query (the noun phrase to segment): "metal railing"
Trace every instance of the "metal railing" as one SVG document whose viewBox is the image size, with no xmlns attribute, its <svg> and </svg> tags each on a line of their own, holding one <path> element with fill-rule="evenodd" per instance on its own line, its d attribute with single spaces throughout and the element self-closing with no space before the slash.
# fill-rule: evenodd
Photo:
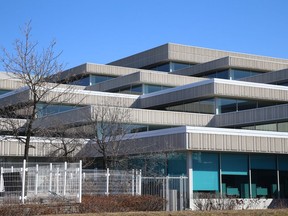
<svg viewBox="0 0 288 216">
<path fill-rule="evenodd" d="M 142 194 L 145 195 L 149 195 L 160 196 L 166 201 L 163 206 L 163 210 L 170 211 L 184 210 L 184 209 L 188 208 L 188 177 L 184 176 L 170 177 L 172 176 L 168 176 L 164 177 L 142 177 Z"/>
<path fill-rule="evenodd" d="M 9 203 L 22 202 L 20 203 L 39 202 L 49 202 L 59 200 L 77 202 L 81 202 L 82 194 L 82 164 L 80 163 L 40 163 L 27 163 L 24 159 L 23 163 L 4 164 L 0 164 L 1 168 L 0 187 L 0 202 Z"/>
<path fill-rule="evenodd" d="M 135 170 L 126 171 L 118 170 L 109 170 L 111 169 L 104 170 L 100 170 L 96 169 L 92 170 L 86 170 L 86 168 L 83 172 L 83 194 L 90 195 L 101 195 L 120 194 L 141 195 L 141 171 Z"/>
<path fill-rule="evenodd" d="M 36 202 L 40 203 L 53 202 L 82 202 L 82 194 L 87 195 L 117 195 L 121 194 L 132 195 L 153 195 L 163 198 L 163 210 L 182 210 L 188 207 L 188 179 L 186 176 L 174 177 L 170 176 L 164 177 L 143 177 L 140 170 L 135 170 L 124 171 L 118 170 L 100 170 L 96 169 L 90 170 L 82 170 L 82 163 L 50 163 L 27 163 L 24 159 L 23 163 L 0 164 L 0 169 L 1 173 L 0 180 L 0 203 L 29 203 Z"/>
</svg>

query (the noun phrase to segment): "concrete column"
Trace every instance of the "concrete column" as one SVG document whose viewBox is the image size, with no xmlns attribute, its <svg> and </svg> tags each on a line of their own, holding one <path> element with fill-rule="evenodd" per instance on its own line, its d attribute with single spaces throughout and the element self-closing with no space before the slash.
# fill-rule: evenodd
<svg viewBox="0 0 288 216">
<path fill-rule="evenodd" d="M 187 153 L 187 157 L 186 161 L 187 165 L 186 164 L 187 169 L 188 183 L 188 191 L 189 207 L 191 209 L 193 209 L 193 172 L 192 155 L 192 151 L 188 151 Z"/>
</svg>

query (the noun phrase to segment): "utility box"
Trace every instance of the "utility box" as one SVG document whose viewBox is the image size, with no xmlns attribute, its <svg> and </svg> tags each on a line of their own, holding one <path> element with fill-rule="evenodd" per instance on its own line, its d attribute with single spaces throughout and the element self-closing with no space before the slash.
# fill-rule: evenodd
<svg viewBox="0 0 288 216">
<path fill-rule="evenodd" d="M 176 190 L 169 190 L 169 210 L 172 211 L 177 211 L 178 209 L 178 197 L 177 195 L 178 191 Z"/>
</svg>

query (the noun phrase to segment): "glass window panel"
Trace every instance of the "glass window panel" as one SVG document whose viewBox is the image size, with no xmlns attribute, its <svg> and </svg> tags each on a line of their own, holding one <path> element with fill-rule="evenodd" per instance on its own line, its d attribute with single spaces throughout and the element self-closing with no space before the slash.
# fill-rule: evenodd
<svg viewBox="0 0 288 216">
<path fill-rule="evenodd" d="M 279 155 L 278 158 L 279 170 L 284 171 L 288 171 L 288 155 Z"/>
<path fill-rule="evenodd" d="M 131 87 L 127 87 L 129 88 L 120 89 L 119 92 L 119 93 L 130 94 L 131 92 Z"/>
<path fill-rule="evenodd" d="M 257 108 L 257 101 L 243 100 L 237 100 L 238 110 L 239 111 L 244 110 Z"/>
<path fill-rule="evenodd" d="M 216 78 L 217 76 L 217 74 L 215 73 L 210 74 L 204 75 L 204 77 L 209 78 Z"/>
<path fill-rule="evenodd" d="M 221 71 L 217 72 L 216 77 L 222 79 L 230 79 L 229 70 L 224 70 L 226 71 Z"/>
<path fill-rule="evenodd" d="M 270 106 L 276 105 L 276 102 L 270 101 L 258 101 L 258 108 Z"/>
<path fill-rule="evenodd" d="M 283 82 L 285 83 L 280 83 L 277 85 L 288 86 L 288 82 Z"/>
<path fill-rule="evenodd" d="M 173 153 L 168 155 L 168 175 L 178 175 L 176 176 L 182 175 L 186 175 L 186 154 L 180 153 Z"/>
<path fill-rule="evenodd" d="M 189 103 L 185 104 L 185 111 L 190 112 L 199 113 L 200 111 L 200 107 L 199 109 L 200 103 L 198 102 L 191 102 L 193 103 Z"/>
<path fill-rule="evenodd" d="M 89 86 L 90 84 L 90 77 L 88 76 L 84 77 L 83 77 L 79 79 L 68 83 L 69 84 L 74 85 Z"/>
<path fill-rule="evenodd" d="M 181 105 L 178 105 L 167 107 L 166 110 L 175 111 L 185 112 L 185 107 L 182 103 Z"/>
<path fill-rule="evenodd" d="M 170 63 L 164 63 L 166 64 L 158 65 L 147 69 L 158 71 L 169 72 L 170 72 Z"/>
<path fill-rule="evenodd" d="M 73 105 L 64 105 L 50 104 L 41 103 L 37 104 L 37 118 L 42 117 L 44 116 L 53 114 L 70 110 L 78 108 L 77 106 Z"/>
<path fill-rule="evenodd" d="M 236 111 L 237 103 L 236 105 L 236 100 L 234 99 L 218 98 L 217 101 L 218 108 L 218 112 L 219 114 L 222 113 L 234 112 Z"/>
<path fill-rule="evenodd" d="M 270 124 L 256 125 L 256 130 L 272 131 L 277 131 L 277 125 L 275 122 L 274 124 Z"/>
<path fill-rule="evenodd" d="M 240 70 L 235 69 L 231 69 L 231 77 L 234 81 L 235 80 L 251 76 L 251 72 L 250 71 Z"/>
<path fill-rule="evenodd" d="M 162 90 L 162 86 L 160 85 L 156 85 L 144 84 L 144 92 L 143 93 L 145 94 L 154 92 Z"/>
<path fill-rule="evenodd" d="M 193 164 L 193 189 L 196 191 L 218 191 L 219 189 L 219 161 L 218 154 L 210 153 L 204 153 L 200 152 L 202 153 L 194 153 L 192 154 Z"/>
<path fill-rule="evenodd" d="M 201 101 L 198 102 L 194 102 L 183 104 L 172 106 L 166 107 L 165 109 L 167 110 L 185 112 L 192 112 L 201 113 L 214 114 L 215 112 L 215 104 L 214 99 L 209 99 Z"/>
<path fill-rule="evenodd" d="M 174 71 L 186 68 L 191 67 L 191 64 L 180 63 L 172 62 L 171 61 L 170 70 L 171 72 Z"/>
<path fill-rule="evenodd" d="M 283 132 L 288 132 L 288 122 L 280 122 L 282 123 L 278 123 L 278 131 Z"/>
<path fill-rule="evenodd" d="M 251 169 L 258 169 L 275 170 L 276 168 L 276 159 L 275 155 L 251 155 L 251 159 L 250 157 L 251 163 Z"/>
<path fill-rule="evenodd" d="M 248 157 L 247 155 L 237 154 L 222 154 L 221 157 L 222 174 L 225 175 L 248 175 Z"/>
<path fill-rule="evenodd" d="M 231 69 L 231 77 L 233 80 L 237 80 L 243 78 L 252 76 L 256 75 L 261 74 L 261 72 L 251 71 L 245 70 L 235 69 Z"/>
<path fill-rule="evenodd" d="M 276 170 L 275 170 L 255 169 L 257 170 L 251 170 L 251 179 L 252 185 L 251 183 L 252 194 L 252 198 L 276 198 L 277 196 L 277 174 Z"/>
<path fill-rule="evenodd" d="M 90 75 L 90 85 L 96 85 L 94 84 L 99 83 L 113 78 L 115 77 L 108 76 L 94 75 Z"/>
<path fill-rule="evenodd" d="M 241 127 L 242 129 L 251 130 L 255 130 L 256 128 L 256 126 L 254 125 L 250 126 L 247 126 Z"/>
<path fill-rule="evenodd" d="M 209 99 L 205 100 L 199 101 L 199 111 L 200 113 L 215 114 L 215 99 Z"/>
<path fill-rule="evenodd" d="M 134 85 L 136 86 L 132 86 L 131 89 L 131 93 L 137 93 L 142 94 L 143 90 L 142 89 L 142 85 Z"/>
</svg>

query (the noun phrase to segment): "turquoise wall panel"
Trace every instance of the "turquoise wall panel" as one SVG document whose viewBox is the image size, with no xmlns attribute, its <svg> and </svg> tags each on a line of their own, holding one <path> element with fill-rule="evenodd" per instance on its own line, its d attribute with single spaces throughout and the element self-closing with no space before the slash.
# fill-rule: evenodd
<svg viewBox="0 0 288 216">
<path fill-rule="evenodd" d="M 194 153 L 192 154 L 193 164 L 193 187 L 194 191 L 219 191 L 219 159 L 218 154 L 208 153 Z"/>
<path fill-rule="evenodd" d="M 248 175 L 248 155 L 236 154 L 221 154 L 221 164 L 222 174 L 225 175 Z"/>
</svg>

